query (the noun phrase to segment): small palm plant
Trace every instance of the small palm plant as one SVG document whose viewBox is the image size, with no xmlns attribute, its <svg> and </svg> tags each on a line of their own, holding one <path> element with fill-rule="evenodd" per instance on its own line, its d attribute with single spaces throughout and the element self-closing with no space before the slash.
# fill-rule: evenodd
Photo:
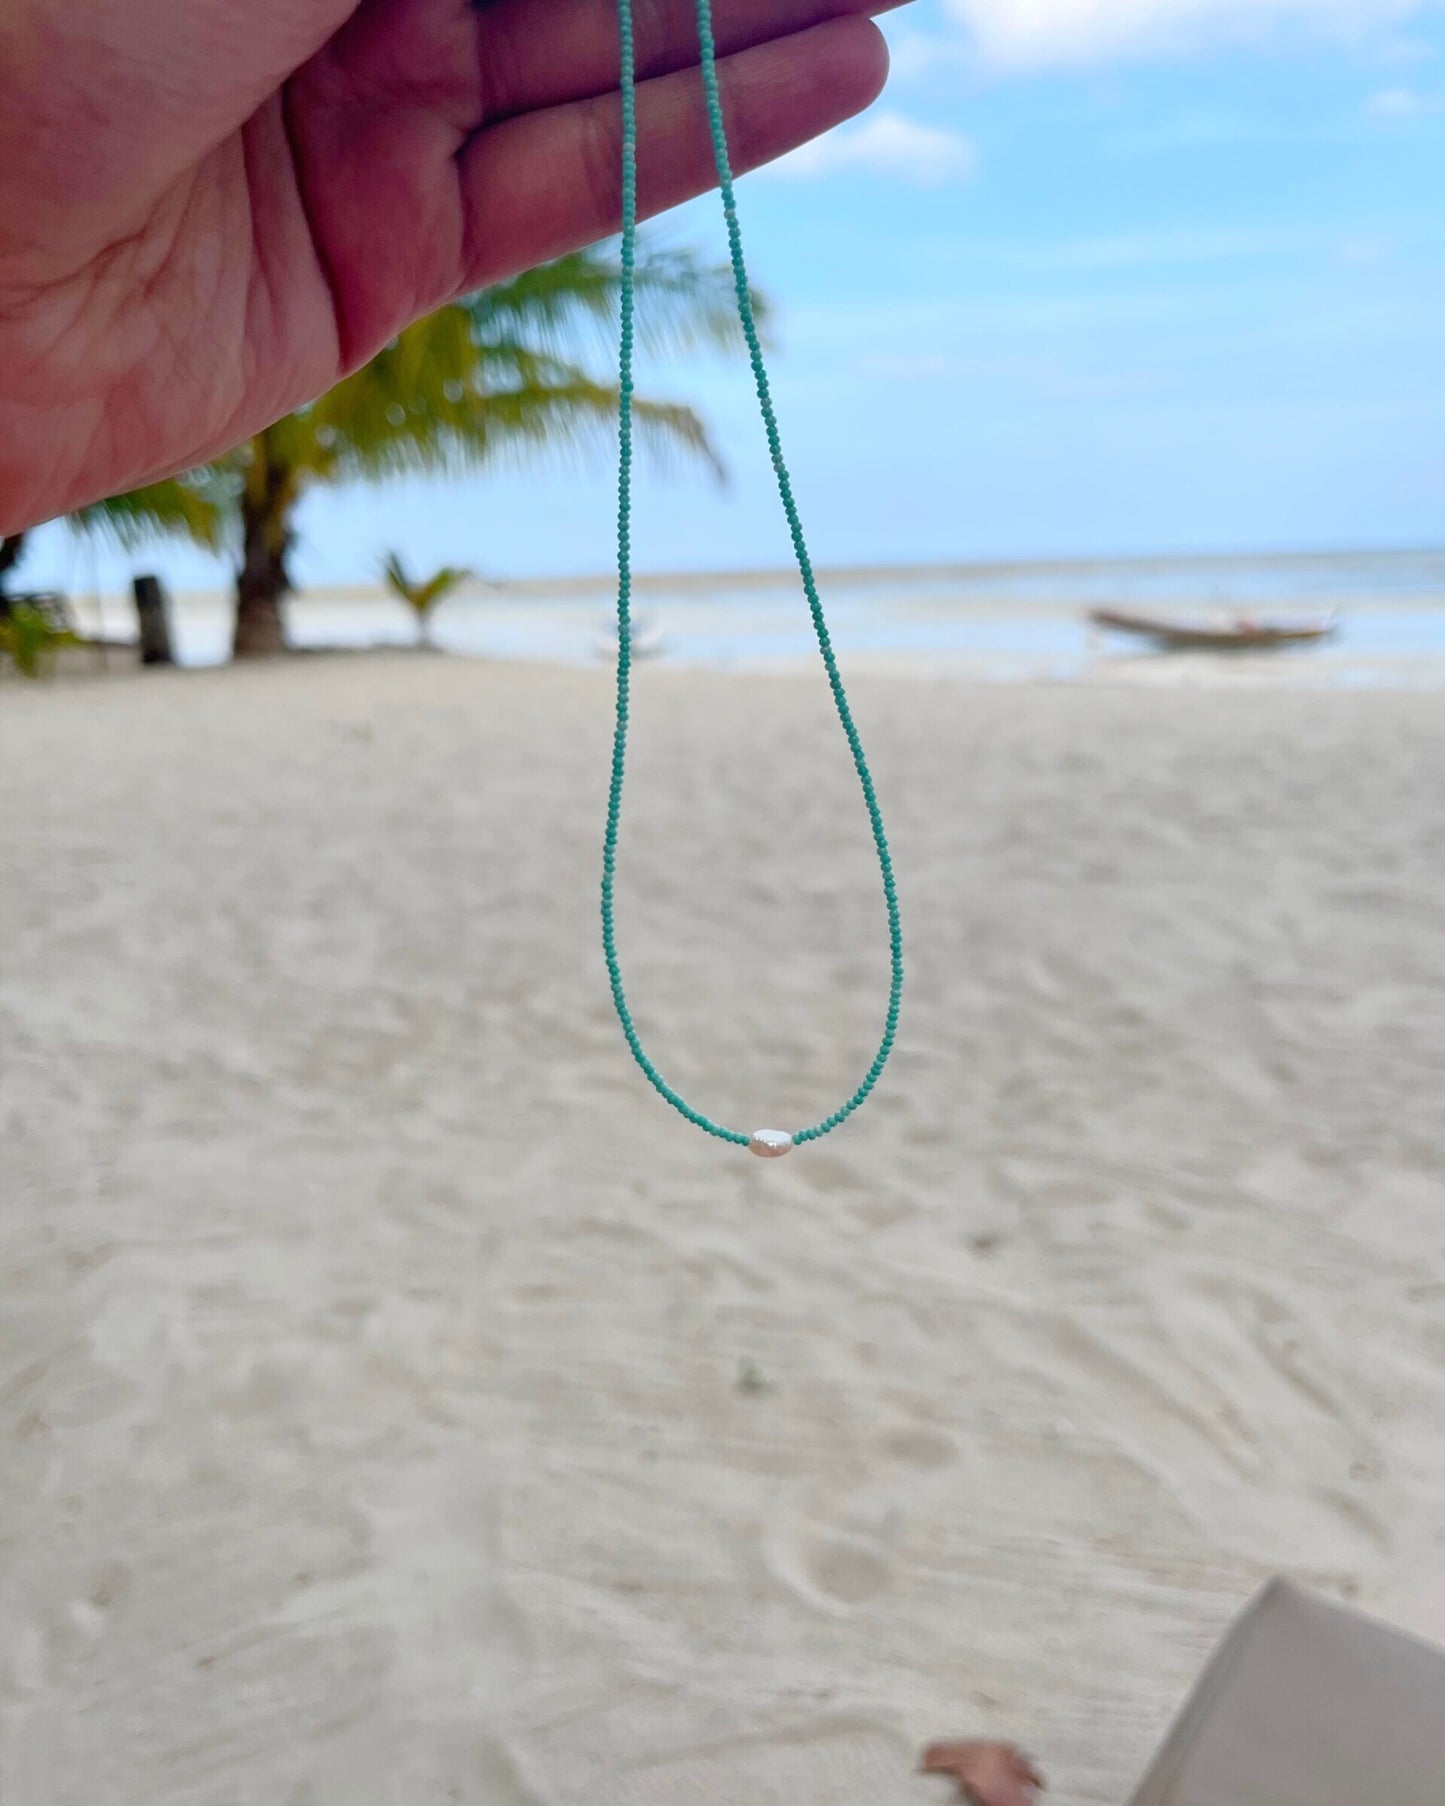
<svg viewBox="0 0 1445 1806">
<path fill-rule="evenodd" d="M 397 553 L 389 552 L 382 565 L 382 577 L 388 589 L 413 610 L 417 623 L 419 645 L 429 649 L 435 645 L 431 635 L 431 619 L 434 608 L 473 574 L 463 567 L 444 566 L 426 581 L 414 580 L 408 576 Z"/>
<path fill-rule="evenodd" d="M 47 672 L 59 650 L 78 643 L 76 634 L 57 620 L 51 612 L 23 601 L 14 601 L 0 620 L 0 663 L 10 663 L 22 677 L 38 678 Z"/>
<path fill-rule="evenodd" d="M 234 493 L 234 480 L 217 468 L 162 482 L 82 508 L 67 517 L 70 528 L 80 535 L 107 539 L 128 552 L 156 539 L 185 538 L 213 552 L 222 548 Z M 0 668 L 10 664 L 24 676 L 43 676 L 59 649 L 85 643 L 84 636 L 76 631 L 66 600 L 58 595 L 13 593 L 8 586 L 27 549 L 29 535 L 22 531 L 0 539 Z"/>
</svg>

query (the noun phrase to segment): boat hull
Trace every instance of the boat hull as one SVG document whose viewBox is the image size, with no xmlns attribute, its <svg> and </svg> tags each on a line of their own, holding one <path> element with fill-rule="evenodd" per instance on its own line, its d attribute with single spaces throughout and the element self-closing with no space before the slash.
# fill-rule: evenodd
<svg viewBox="0 0 1445 1806">
<path fill-rule="evenodd" d="M 1169 649 L 1246 650 L 1312 643 L 1327 639 L 1337 631 L 1337 623 L 1332 617 L 1274 622 L 1243 619 L 1214 623 L 1189 621 L 1178 617 L 1156 616 L 1130 610 L 1099 608 L 1090 611 L 1089 620 L 1097 627 L 1143 638 Z"/>
</svg>

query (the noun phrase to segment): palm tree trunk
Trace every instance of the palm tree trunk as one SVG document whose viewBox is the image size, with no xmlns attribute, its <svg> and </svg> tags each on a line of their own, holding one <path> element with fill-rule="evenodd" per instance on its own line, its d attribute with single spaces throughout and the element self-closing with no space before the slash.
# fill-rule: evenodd
<svg viewBox="0 0 1445 1806">
<path fill-rule="evenodd" d="M 251 518 L 248 512 L 244 522 L 244 559 L 238 579 L 232 654 L 236 659 L 272 656 L 287 650 L 280 606 L 287 587 L 283 563 L 269 545 L 264 522 Z"/>
<path fill-rule="evenodd" d="M 284 558 L 291 542 L 289 515 L 294 493 L 293 474 L 273 460 L 264 433 L 252 441 L 252 461 L 241 500 L 243 551 L 237 586 L 237 601 L 233 640 L 233 658 L 271 657 L 287 650 L 281 603 L 291 587 Z"/>
</svg>

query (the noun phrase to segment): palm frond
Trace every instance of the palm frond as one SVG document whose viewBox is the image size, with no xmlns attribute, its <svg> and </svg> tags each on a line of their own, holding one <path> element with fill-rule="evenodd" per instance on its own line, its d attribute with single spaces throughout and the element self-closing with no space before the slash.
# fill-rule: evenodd
<svg viewBox="0 0 1445 1806">
<path fill-rule="evenodd" d="M 521 331 L 533 342 L 558 352 L 575 345 L 579 330 L 588 331 L 600 351 L 615 354 L 622 271 L 615 243 L 584 250 L 530 271 L 472 297 L 464 303 L 482 345 L 504 342 Z M 686 250 L 643 247 L 635 271 L 638 337 L 643 349 L 660 354 L 685 355 L 708 348 L 734 349 L 742 344 L 731 266 L 702 264 Z M 765 298 L 754 290 L 751 299 L 760 324 L 765 326 L 770 312 Z"/>
<path fill-rule="evenodd" d="M 400 599 L 410 604 L 415 586 L 407 575 L 398 555 L 395 551 L 385 554 L 381 567 L 381 575 L 386 586 Z"/>
<path fill-rule="evenodd" d="M 127 552 L 159 537 L 184 537 L 210 550 L 219 550 L 224 543 L 234 500 L 234 476 L 226 467 L 213 466 L 82 507 L 69 517 L 71 525 L 81 531 L 107 537 Z"/>
<path fill-rule="evenodd" d="M 464 567 L 444 566 L 426 581 L 413 580 L 407 574 L 398 554 L 394 551 L 386 554 L 382 562 L 381 573 L 386 586 L 420 616 L 424 616 L 447 595 L 473 574 Z"/>
<path fill-rule="evenodd" d="M 426 612 L 442 600 L 470 576 L 470 572 L 462 567 L 443 566 L 432 577 L 417 588 L 413 605 L 420 612 Z"/>
<path fill-rule="evenodd" d="M 412 326 L 362 370 L 299 415 L 267 433 L 268 447 L 287 465 L 322 481 L 376 480 L 402 474 L 455 473 L 501 458 L 549 452 L 563 457 L 605 446 L 614 440 L 619 395 L 615 384 L 596 381 L 584 368 L 515 337 L 489 346 L 477 344 L 466 309 L 454 305 Z M 637 420 L 650 449 L 663 455 L 682 453 L 698 457 L 720 476 L 721 464 L 698 415 L 680 404 L 638 403 Z"/>
<path fill-rule="evenodd" d="M 702 417 L 688 405 L 635 398 L 633 409 L 643 444 L 655 458 L 667 464 L 677 452 L 682 451 L 707 464 L 716 480 L 721 483 L 727 479 L 725 467 L 712 442 Z M 609 406 L 615 409 L 617 400 L 616 392 L 609 392 Z"/>
</svg>

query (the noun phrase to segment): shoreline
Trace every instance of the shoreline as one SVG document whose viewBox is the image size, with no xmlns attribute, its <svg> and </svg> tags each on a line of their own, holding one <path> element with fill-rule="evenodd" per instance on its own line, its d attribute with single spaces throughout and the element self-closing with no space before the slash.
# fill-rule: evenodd
<svg viewBox="0 0 1445 1806">
<path fill-rule="evenodd" d="M 820 579 L 834 644 L 846 671 L 952 676 L 959 681 L 1185 686 L 1445 688 L 1445 553 L 1395 552 L 1387 556 L 1316 553 L 1088 562 L 871 567 L 825 571 Z M 638 586 L 638 615 L 651 661 L 673 668 L 751 672 L 808 668 L 817 652 L 795 573 L 757 571 L 741 573 L 652 574 Z M 584 667 L 613 658 L 614 580 L 596 576 L 495 585 L 477 580 L 438 607 L 433 636 L 443 650 L 464 656 Z M 1209 656 L 1160 652 L 1096 628 L 1091 616 L 1100 606 L 1155 615 L 1331 615 L 1341 628 L 1326 644 Z M 286 604 L 292 642 L 309 649 L 413 644 L 418 630 L 408 609 L 378 585 L 306 589 Z M 188 590 L 174 599 L 170 615 L 178 657 L 186 665 L 215 664 L 228 659 L 232 603 L 228 592 Z M 111 634 L 134 618 L 125 598 L 76 602 L 82 624 Z"/>
<path fill-rule="evenodd" d="M 1413 609 L 1385 605 L 1345 615 L 1340 637 L 1315 646 L 1225 652 L 1156 650 L 1098 633 L 1076 607 L 897 609 L 885 622 L 842 606 L 831 612 L 833 639 L 846 679 L 870 675 L 984 685 L 1311 690 L 1437 690 L 1445 688 L 1445 609 L 1422 603 Z M 433 649 L 415 645 L 415 626 L 401 605 L 378 596 L 374 601 L 292 607 L 293 656 L 311 662 L 333 655 L 378 657 L 424 651 L 446 661 L 609 672 L 614 655 L 606 640 L 611 614 L 604 606 L 580 603 L 462 606 L 441 611 Z M 817 652 L 802 608 L 750 613 L 745 604 L 699 600 L 648 614 L 661 654 L 645 660 L 639 669 L 730 673 L 741 677 L 816 673 Z M 180 669 L 213 669 L 229 663 L 229 606 L 214 604 L 175 610 L 171 624 Z M 103 657 L 92 644 L 64 656 L 58 671 L 63 678 L 91 673 L 120 676 L 134 657 L 134 644 L 117 637 L 114 610 L 98 618 L 108 640 Z M 82 623 L 95 624 L 94 612 L 81 611 Z"/>
<path fill-rule="evenodd" d="M 967 590 L 987 581 L 1007 587 L 1019 580 L 1056 577 L 1063 581 L 1116 573 L 1124 579 L 1178 572 L 1235 576 L 1249 571 L 1323 573 L 1353 565 L 1438 567 L 1440 587 L 1445 594 L 1445 546 L 1385 546 L 1323 550 L 1316 548 L 1012 558 L 989 558 L 901 563 L 823 564 L 815 567 L 820 584 L 843 591 L 895 585 L 906 591 L 923 586 L 953 586 Z M 610 571 L 471 578 L 458 593 L 472 601 L 550 598 L 560 601 L 606 598 L 615 592 L 616 573 Z M 725 569 L 636 572 L 633 585 L 640 594 L 685 596 L 719 590 L 744 593 L 798 586 L 795 566 Z M 380 583 L 367 582 L 310 584 L 298 593 L 301 601 L 322 604 L 391 599 Z M 173 590 L 173 600 L 182 605 L 216 603 L 229 595 L 228 585 Z M 118 606 L 130 600 L 125 590 L 104 590 L 101 602 Z"/>
</svg>

